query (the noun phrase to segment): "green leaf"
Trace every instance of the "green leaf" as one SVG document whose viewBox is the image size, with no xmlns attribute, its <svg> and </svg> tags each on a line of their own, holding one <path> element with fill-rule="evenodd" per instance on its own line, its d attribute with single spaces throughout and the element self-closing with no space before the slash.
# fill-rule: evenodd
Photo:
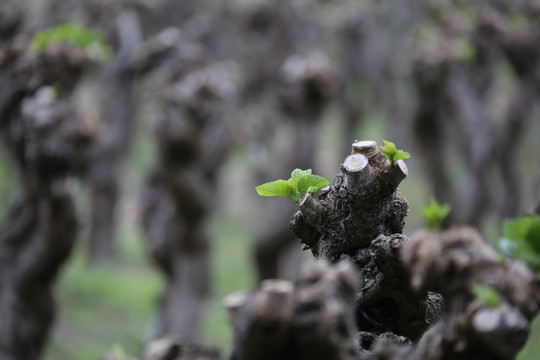
<svg viewBox="0 0 540 360">
<path fill-rule="evenodd" d="M 276 181 L 265 183 L 256 187 L 256 190 L 259 195 L 268 197 L 277 196 L 281 196 L 288 197 L 292 198 L 294 194 L 294 190 L 291 185 L 289 181 L 285 180 L 276 180 Z"/>
<path fill-rule="evenodd" d="M 526 235 L 525 234 L 525 239 L 534 249 L 537 254 L 540 254 L 540 218 L 538 217 L 533 217 L 531 222 L 530 222 L 528 231 Z"/>
<path fill-rule="evenodd" d="M 100 30 L 90 29 L 84 27 L 76 23 L 66 23 L 42 30 L 35 35 L 30 44 L 30 50 L 34 52 L 42 52 L 49 44 L 56 43 L 64 43 L 72 45 L 80 49 L 88 52 L 99 59 L 103 59 L 107 57 L 111 51 L 109 47 L 105 44 L 103 35 Z"/>
<path fill-rule="evenodd" d="M 392 161 L 393 156 L 397 151 L 397 149 L 394 143 L 389 141 L 383 140 L 384 146 L 380 146 L 381 149 L 385 156 L 391 161 Z"/>
<path fill-rule="evenodd" d="M 442 221 L 449 213 L 452 207 L 448 204 L 440 204 L 433 198 L 431 198 L 429 204 L 423 209 L 422 213 L 426 227 L 432 229 L 439 229 Z"/>
<path fill-rule="evenodd" d="M 384 146 L 380 146 L 381 149 L 384 154 L 391 162 L 393 164 L 399 160 L 411 158 L 409 153 L 402 150 L 398 150 L 393 142 L 383 140 Z"/>
<path fill-rule="evenodd" d="M 485 306 L 492 308 L 497 306 L 499 301 L 499 295 L 497 291 L 493 287 L 486 285 L 476 283 L 471 285 L 470 291 L 475 297 L 483 302 Z"/>
<path fill-rule="evenodd" d="M 498 246 L 500 251 L 507 256 L 520 259 L 524 261 L 536 271 L 540 271 L 540 217 L 528 215 L 520 218 L 506 220 L 503 224 L 503 236 L 499 241 Z"/>
<path fill-rule="evenodd" d="M 317 191 L 321 188 L 327 185 L 329 182 L 326 178 L 316 175 L 312 174 L 312 170 L 310 169 L 303 171 L 299 169 L 295 169 L 291 174 L 291 179 L 293 187 L 294 187 L 299 195 L 301 195 L 307 192 L 313 193 Z"/>
<path fill-rule="evenodd" d="M 410 154 L 409 153 L 402 150 L 398 150 L 394 155 L 393 158 L 393 163 L 397 162 L 399 160 L 406 159 L 410 158 Z"/>
<path fill-rule="evenodd" d="M 256 188 L 257 193 L 262 196 L 281 196 L 288 197 L 299 204 L 301 195 L 308 192 L 313 194 L 329 183 L 328 180 L 323 177 L 312 174 L 312 169 L 305 170 L 295 169 L 291 174 L 291 178 L 287 180 L 279 180 L 263 184 L 257 187 Z"/>
</svg>

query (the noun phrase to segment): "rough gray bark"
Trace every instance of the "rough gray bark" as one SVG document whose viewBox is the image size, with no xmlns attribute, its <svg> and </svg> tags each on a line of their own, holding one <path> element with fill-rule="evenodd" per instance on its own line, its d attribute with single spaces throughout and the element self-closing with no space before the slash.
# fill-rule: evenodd
<svg viewBox="0 0 540 360">
<path fill-rule="evenodd" d="M 310 248 L 315 257 L 334 262 L 345 256 L 351 258 L 359 268 L 360 285 L 357 291 L 355 320 L 361 332 L 366 332 L 360 336 L 361 347 L 370 348 L 376 335 L 390 333 L 407 338 L 411 341 L 417 341 L 429 325 L 430 319 L 437 318 L 437 304 L 441 300 L 434 294 L 414 294 L 408 283 L 407 273 L 400 263 L 399 250 L 407 240 L 401 233 L 408 208 L 407 201 L 396 187 L 406 177 L 408 170 L 402 159 L 392 165 L 374 141 L 362 141 L 353 144 L 352 154 L 347 157 L 342 165 L 342 172 L 338 174 L 332 186 L 322 189 L 317 200 L 310 194 L 305 194 L 300 201 L 300 211 L 296 213 L 290 223 L 290 227 L 306 246 Z M 428 302 L 433 302 L 436 306 L 428 306 Z"/>
<path fill-rule="evenodd" d="M 417 141 L 425 170 L 430 180 L 432 188 L 432 192 L 437 200 L 443 203 L 447 203 L 451 201 L 453 197 L 453 188 L 447 168 L 443 165 L 447 163 L 448 155 L 446 138 L 444 133 L 448 132 L 448 128 L 441 116 L 440 112 L 444 107 L 444 101 L 443 92 L 445 79 L 434 75 L 439 70 L 427 63 L 422 63 L 420 58 L 414 67 L 413 78 L 419 100 L 417 106 L 413 121 L 413 132 Z"/>
<path fill-rule="evenodd" d="M 138 95 L 134 84 L 137 74 L 133 64 L 134 50 L 141 41 L 141 31 L 137 14 L 131 10 L 124 10 L 116 16 L 114 28 L 112 32 L 118 45 L 112 60 L 103 65 L 100 72 L 100 94 L 99 101 L 103 122 L 100 139 L 93 148 L 88 163 L 88 176 L 90 191 L 91 213 L 89 241 L 89 261 L 94 262 L 110 260 L 115 258 L 116 254 L 115 238 L 116 208 L 120 193 L 119 179 L 121 166 L 127 154 L 133 135 L 135 125 Z"/>
<path fill-rule="evenodd" d="M 185 343 L 180 343 L 169 338 L 162 338 L 153 341 L 146 345 L 142 355 L 141 360 L 217 360 L 221 359 L 218 352 L 214 349 L 204 347 L 193 344 Z"/>
<path fill-rule="evenodd" d="M 453 110 L 452 114 L 456 117 L 458 124 L 458 132 L 464 140 L 462 145 L 464 149 L 464 159 L 466 163 L 466 181 L 456 194 L 456 208 L 452 215 L 452 221 L 458 224 L 479 224 L 493 198 L 489 196 L 489 189 L 485 186 L 491 161 L 494 138 L 493 130 L 491 126 L 491 120 L 487 112 L 484 99 L 470 81 L 472 71 L 477 71 L 476 67 L 469 69 L 462 69 L 459 65 L 449 72 L 456 72 L 448 77 L 446 99 Z"/>
<path fill-rule="evenodd" d="M 167 87 L 157 95 L 163 106 L 163 117 L 157 125 L 158 162 L 148 177 L 142 196 L 142 220 L 151 256 L 167 280 L 166 288 L 161 298 L 159 320 L 156 336 L 170 336 L 183 342 L 196 340 L 201 316 L 210 287 L 209 241 L 207 231 L 208 217 L 215 205 L 218 172 L 232 144 L 229 107 L 234 103 L 236 88 L 233 78 L 234 66 L 227 63 L 212 63 L 203 58 L 191 59 L 182 58 L 184 47 L 190 45 L 181 42 L 179 63 L 184 65 L 193 60 L 192 65 L 180 69 L 180 76 L 171 80 Z"/>
<path fill-rule="evenodd" d="M 0 135 L 17 171 L 19 187 L 16 198 L 0 226 L 0 312 L 2 316 L 2 325 L 0 329 L 0 360 L 25 359 L 31 360 L 39 358 L 54 319 L 55 306 L 52 288 L 58 272 L 68 256 L 74 243 L 78 225 L 71 197 L 66 184 L 67 178 L 76 172 L 94 135 L 85 123 L 77 119 L 70 95 L 87 61 L 80 51 L 69 46 L 56 44 L 50 45 L 40 54 L 32 55 L 27 53 L 27 41 L 12 41 L 7 39 L 0 50 L 0 85 L 2 92 L 0 99 Z M 58 95 L 49 84 L 58 83 L 62 86 L 62 94 Z"/>
<path fill-rule="evenodd" d="M 262 282 L 261 287 L 252 294 L 242 293 L 234 293 L 225 298 L 224 302 L 228 309 L 234 333 L 234 341 L 231 359 L 235 360 L 292 359 L 355 359 L 355 329 L 353 307 L 357 279 L 355 270 L 350 262 L 343 262 L 334 267 L 322 261 L 304 268 L 296 287 L 286 280 L 266 280 Z"/>
<path fill-rule="evenodd" d="M 411 272 L 411 281 L 416 289 L 428 289 L 439 292 L 444 296 L 446 309 L 439 323 L 428 333 L 423 341 L 406 356 L 402 355 L 404 359 L 513 359 L 525 343 L 530 329 L 530 323 L 540 308 L 540 284 L 537 278 L 525 264 L 516 260 L 501 261 L 498 253 L 472 228 L 454 228 L 445 232 L 437 233 L 429 231 L 422 231 L 413 236 L 411 242 L 404 247 L 402 254 L 404 263 Z M 474 283 L 493 287 L 498 294 L 498 304 L 492 308 L 472 295 L 470 288 Z"/>
<path fill-rule="evenodd" d="M 112 55 L 90 74 L 97 77 L 96 114 L 99 136 L 89 151 L 88 159 L 85 163 L 84 176 L 89 188 L 89 229 L 87 242 L 89 263 L 95 263 L 113 260 L 116 256 L 115 232 L 116 228 L 116 205 L 121 194 L 122 187 L 119 179 L 122 166 L 126 158 L 134 132 L 138 100 L 138 90 L 135 83 L 141 74 L 134 58 L 135 50 L 142 40 L 142 29 L 139 21 L 140 13 L 148 11 L 142 4 L 101 1 L 83 2 L 76 0 L 48 0 L 39 19 L 40 24 L 49 26 L 76 21 L 103 32 L 107 44 L 112 51 Z"/>
<path fill-rule="evenodd" d="M 342 166 L 342 172 L 338 174 L 332 186 L 322 189 L 318 202 L 311 194 L 305 194 L 300 203 L 301 212 L 297 212 L 291 222 L 290 227 L 305 245 L 310 247 L 314 256 L 333 261 L 338 260 L 342 254 L 354 255 L 360 248 L 367 248 L 381 234 L 389 236 L 396 233 L 401 233 L 409 204 L 396 187 L 407 175 L 408 171 L 405 163 L 401 160 L 392 165 L 374 141 L 364 141 L 353 144 L 352 154 L 347 157 Z"/>
</svg>

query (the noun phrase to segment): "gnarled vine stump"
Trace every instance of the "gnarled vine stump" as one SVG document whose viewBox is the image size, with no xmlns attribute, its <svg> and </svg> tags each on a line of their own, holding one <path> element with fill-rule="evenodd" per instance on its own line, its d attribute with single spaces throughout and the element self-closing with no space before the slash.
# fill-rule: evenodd
<svg viewBox="0 0 540 360">
<path fill-rule="evenodd" d="M 87 60 L 82 52 L 67 45 L 53 44 L 37 55 L 29 55 L 24 45 L 29 45 L 21 40 L 7 43 L 0 50 L 0 85 L 2 92 L 0 99 L 0 135 L 16 168 L 19 181 L 16 198 L 0 225 L 0 357 L 4 360 L 26 359 L 31 360 L 39 358 L 54 319 L 55 306 L 52 286 L 59 270 L 67 258 L 74 243 L 78 225 L 72 199 L 66 181 L 69 176 L 76 173 L 85 155 L 85 151 L 93 139 L 93 134 L 85 122 L 77 118 L 71 97 L 72 91 Z M 60 95 L 50 85 L 57 82 L 63 89 Z"/>
<path fill-rule="evenodd" d="M 516 260 L 501 260 L 497 252 L 486 243 L 474 229 L 456 228 L 444 232 L 420 231 L 410 240 L 401 233 L 408 204 L 396 187 L 408 172 L 403 161 L 389 162 L 373 141 L 354 143 L 352 154 L 346 158 L 332 186 L 321 189 L 317 195 L 304 194 L 300 202 L 300 210 L 291 218 L 290 227 L 314 256 L 325 261 L 307 267 L 296 285 L 278 280 L 267 280 L 253 294 L 235 293 L 224 299 L 234 328 L 233 359 L 339 359 L 434 360 L 513 359 L 525 342 L 532 319 L 540 310 L 540 282 L 524 263 Z M 477 286 L 489 287 L 495 293 L 496 303 L 492 305 L 471 290 Z M 433 325 L 432 330 L 419 342 L 427 329 Z"/>
</svg>

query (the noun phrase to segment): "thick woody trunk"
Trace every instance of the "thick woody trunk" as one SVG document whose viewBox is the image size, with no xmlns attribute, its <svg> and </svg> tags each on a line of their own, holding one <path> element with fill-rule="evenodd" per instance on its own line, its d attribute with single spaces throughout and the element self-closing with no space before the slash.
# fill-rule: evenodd
<svg viewBox="0 0 540 360">
<path fill-rule="evenodd" d="M 232 135 L 229 129 L 230 106 L 234 100 L 235 90 L 230 64 L 214 63 L 188 73 L 176 80 L 159 95 L 163 101 L 164 118 L 158 123 L 157 134 L 159 161 L 148 178 L 143 193 L 142 223 L 146 233 L 151 256 L 167 279 L 166 288 L 161 298 L 156 336 L 165 336 L 184 342 L 197 340 L 200 322 L 210 287 L 210 247 L 207 232 L 208 218 L 214 206 L 217 189 L 216 179 L 220 168 L 232 144 Z"/>
<path fill-rule="evenodd" d="M 65 183 L 68 176 L 76 171 L 93 136 L 85 124 L 77 119 L 70 95 L 86 62 L 84 55 L 77 50 L 64 45 L 51 45 L 38 55 L 29 55 L 24 45 L 8 42 L 0 51 L 0 86 L 3 90 L 0 99 L 0 134 L 16 168 L 19 179 L 18 196 L 0 225 L 0 312 L 2 316 L 0 331 L 0 360 L 39 359 L 54 319 L 55 305 L 52 287 L 60 268 L 67 258 L 74 243 L 77 230 L 77 222 L 72 200 Z M 57 81 L 63 87 L 63 94 L 60 98 L 49 85 Z"/>
<path fill-rule="evenodd" d="M 206 196 L 213 188 L 206 187 L 201 191 L 196 189 L 205 183 L 193 183 L 189 187 L 174 171 L 170 173 L 171 167 L 167 166 L 167 172 L 153 174 L 144 189 L 143 198 L 143 223 L 147 236 L 152 257 L 156 264 L 163 272 L 167 280 L 166 288 L 160 300 L 158 323 L 155 336 L 167 336 L 184 341 L 194 341 L 197 337 L 202 313 L 209 290 L 209 248 L 208 239 L 204 231 L 208 212 L 205 208 Z M 174 182 L 181 182 L 180 190 L 170 184 Z"/>
<path fill-rule="evenodd" d="M 138 16 L 133 10 L 124 10 L 117 15 L 111 30 L 118 45 L 113 59 L 104 65 L 101 69 L 99 80 L 100 93 L 99 100 L 103 122 L 100 140 L 92 150 L 89 162 L 88 177 L 91 196 L 91 212 L 89 242 L 89 261 L 96 262 L 111 260 L 116 257 L 115 231 L 116 223 L 116 208 L 120 195 L 119 177 L 122 165 L 130 146 L 135 125 L 138 95 L 135 86 L 136 74 L 132 65 L 136 46 L 140 44 L 142 36 Z"/>
<path fill-rule="evenodd" d="M 444 102 L 443 91 L 447 79 L 431 75 L 437 71 L 420 60 L 414 65 L 413 78 L 413 82 L 417 91 L 418 102 L 413 121 L 412 127 L 416 142 L 419 147 L 422 162 L 431 184 L 431 191 L 439 202 L 451 202 L 453 198 L 454 187 L 452 184 L 449 172 L 446 165 L 448 162 L 448 137 L 444 135 L 448 130 L 448 126 L 445 126 L 445 120 L 441 115 L 441 111 L 444 107 Z"/>
<path fill-rule="evenodd" d="M 352 153 L 343 162 L 342 171 L 336 178 L 332 186 L 322 189 L 317 200 L 310 194 L 305 194 L 299 204 L 301 210 L 295 214 L 290 224 L 291 228 L 316 257 L 335 262 L 342 258 L 350 258 L 358 265 L 360 284 L 357 292 L 355 320 L 361 333 L 360 346 L 368 349 L 379 334 L 390 333 L 414 341 L 418 340 L 431 321 L 437 314 L 437 307 L 428 306 L 428 299 L 436 304 L 439 300 L 436 294 L 414 294 L 408 285 L 406 271 L 400 263 L 399 250 L 408 239 L 401 233 L 408 208 L 407 202 L 396 186 L 407 176 L 408 170 L 402 159 L 392 165 L 374 141 L 362 141 L 353 144 Z"/>
<path fill-rule="evenodd" d="M 411 353 L 402 359 L 513 359 L 525 343 L 530 329 L 530 323 L 540 308 L 540 282 L 525 264 L 516 260 L 501 261 L 498 253 L 472 228 L 454 228 L 445 232 L 437 233 L 425 230 L 416 234 L 403 250 L 402 254 L 404 263 L 410 271 L 413 284 L 416 289 L 428 289 L 439 292 L 444 296 L 446 309 L 440 321 L 416 348 L 411 348 Z M 498 300 L 495 305 L 488 305 L 472 294 L 471 287 L 476 284 L 490 286 L 496 291 Z"/>
<path fill-rule="evenodd" d="M 3 314 L 0 335 L 0 359 L 7 360 L 26 359 L 30 360 L 39 358 L 53 323 L 55 312 L 55 302 L 51 287 L 55 279 L 59 268 L 65 261 L 70 252 L 75 239 L 77 223 L 71 198 L 65 193 L 45 195 L 36 193 L 32 194 L 25 191 L 25 195 L 15 202 L 0 226 L 0 243 L 1 271 L 2 275 L 0 283 L 0 310 Z"/>
<path fill-rule="evenodd" d="M 296 287 L 292 283 L 282 280 L 266 280 L 262 282 L 260 288 L 252 294 L 240 292 L 229 295 L 224 301 L 229 313 L 234 333 L 234 341 L 231 359 L 235 360 L 296 359 L 355 359 L 355 331 L 353 307 L 356 282 L 356 273 L 351 263 L 343 262 L 334 268 L 321 261 L 303 269 Z"/>
</svg>

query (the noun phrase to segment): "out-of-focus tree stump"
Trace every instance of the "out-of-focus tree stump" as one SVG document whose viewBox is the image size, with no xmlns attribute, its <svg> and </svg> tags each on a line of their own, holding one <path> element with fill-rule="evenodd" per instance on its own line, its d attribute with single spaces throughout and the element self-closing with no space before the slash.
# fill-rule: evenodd
<svg viewBox="0 0 540 360">
<path fill-rule="evenodd" d="M 334 95 L 336 88 L 336 81 L 334 72 L 326 55 L 319 51 L 313 51 L 304 56 L 295 55 L 288 58 L 284 63 L 281 71 L 280 104 L 286 114 L 293 119 L 293 136 L 287 159 L 282 160 L 282 165 L 286 165 L 287 169 L 301 168 L 306 169 L 314 167 L 316 142 L 319 134 L 319 126 L 325 108 Z M 277 214 L 276 218 L 266 224 L 257 237 L 255 247 L 255 257 L 260 280 L 278 277 L 278 265 L 284 254 L 291 246 L 296 238 L 287 228 L 286 220 L 295 209 L 288 203 L 283 201 L 277 204 L 273 212 Z"/>
<path fill-rule="evenodd" d="M 405 245 L 402 253 L 404 265 L 410 270 L 412 284 L 416 290 L 427 289 L 439 292 L 445 299 L 445 310 L 439 322 L 426 336 L 423 342 L 410 350 L 410 354 L 401 358 L 406 359 L 513 359 L 525 343 L 530 329 L 530 323 L 540 308 L 540 282 L 525 264 L 516 260 L 501 260 L 500 255 L 472 228 L 453 228 L 441 233 L 424 230 L 415 234 L 410 242 Z M 470 289 L 475 285 L 490 286 L 497 293 L 497 303 L 490 305 L 475 297 Z"/>
<path fill-rule="evenodd" d="M 343 262 L 334 267 L 321 261 L 305 267 L 296 286 L 286 280 L 265 280 L 253 294 L 238 292 L 227 296 L 224 301 L 229 313 L 234 333 L 234 341 L 231 359 L 237 360 L 290 359 L 355 359 L 355 349 L 354 301 L 357 278 L 353 265 L 349 262 Z"/>
<path fill-rule="evenodd" d="M 0 49 L 0 85 L 2 92 L 0 99 L 0 135 L 17 171 L 18 183 L 16 198 L 0 226 L 0 311 L 1 315 L 0 338 L 0 358 L 7 360 L 27 359 L 32 360 L 39 358 L 54 319 L 55 306 L 52 288 L 59 269 L 67 258 L 74 243 L 78 225 L 72 199 L 66 183 L 69 176 L 77 172 L 94 137 L 91 125 L 77 118 L 71 98 L 71 94 L 87 61 L 85 55 L 79 50 L 67 45 L 51 44 L 39 54 L 29 54 L 27 49 L 28 43 L 22 37 L 11 41 L 6 41 Z M 49 84 L 58 83 L 62 89 L 60 95 Z"/>
<path fill-rule="evenodd" d="M 90 188 L 91 218 L 88 245 L 90 262 L 97 262 L 111 260 L 116 257 L 115 231 L 116 227 L 116 209 L 121 193 L 119 182 L 120 171 L 129 149 L 136 123 L 136 112 L 138 104 L 138 91 L 135 83 L 137 75 L 141 75 L 133 65 L 136 47 L 141 43 L 142 37 L 138 16 L 134 10 L 124 9 L 113 15 L 109 10 L 111 6 L 101 9 L 103 16 L 114 16 L 114 24 L 110 30 L 115 45 L 115 53 L 111 59 L 101 67 L 99 77 L 100 97 L 99 95 L 100 117 L 103 119 L 99 141 L 93 146 L 88 163 L 88 179 Z"/>
<path fill-rule="evenodd" d="M 429 175 L 435 197 L 440 201 L 451 203 L 453 210 L 443 225 L 460 224 L 479 226 L 491 209 L 496 209 L 500 218 L 517 216 L 520 212 L 522 187 L 518 169 L 518 152 L 527 127 L 534 117 L 534 104 L 540 93 L 538 85 L 540 77 L 540 52 L 536 45 L 540 38 L 540 33 L 534 24 L 538 13 L 531 1 L 507 3 L 503 6 L 487 1 L 479 1 L 463 4 L 464 8 L 443 2 L 423 2 L 421 9 L 428 12 L 437 11 L 435 23 L 430 15 L 421 20 L 426 31 L 434 35 L 433 41 L 421 36 L 414 40 L 417 48 L 412 59 L 412 79 L 417 91 L 418 102 L 413 127 L 415 136 L 421 149 L 420 154 Z M 501 66 L 508 67 L 512 83 L 508 102 L 503 107 L 495 100 Z M 450 151 L 458 149 L 466 169 L 466 180 L 461 184 L 450 178 Z M 496 166 L 499 171 L 503 189 L 495 191 L 485 184 L 491 183 L 491 169 Z M 517 17 L 521 18 L 519 27 L 514 21 Z M 471 22 L 468 14 L 474 14 L 475 20 Z"/>
<path fill-rule="evenodd" d="M 145 346 L 141 360 L 218 360 L 222 358 L 216 350 L 189 343 L 180 343 L 168 338 L 161 338 L 152 341 Z"/>
<path fill-rule="evenodd" d="M 163 107 L 163 117 L 157 124 L 158 159 L 147 180 L 142 196 L 142 223 L 147 236 L 149 251 L 158 268 L 163 272 L 167 280 L 165 291 L 161 298 L 156 336 L 168 336 L 183 342 L 196 340 L 198 329 L 205 302 L 210 288 L 210 254 L 208 234 L 208 217 L 216 204 L 217 178 L 220 167 L 233 143 L 230 128 L 230 110 L 234 103 L 236 94 L 236 86 L 234 78 L 235 68 L 232 64 L 211 62 L 208 58 L 191 58 L 192 44 L 180 42 L 174 45 L 179 47 L 170 54 L 172 60 L 177 55 L 176 75 L 157 96 Z"/>
</svg>

